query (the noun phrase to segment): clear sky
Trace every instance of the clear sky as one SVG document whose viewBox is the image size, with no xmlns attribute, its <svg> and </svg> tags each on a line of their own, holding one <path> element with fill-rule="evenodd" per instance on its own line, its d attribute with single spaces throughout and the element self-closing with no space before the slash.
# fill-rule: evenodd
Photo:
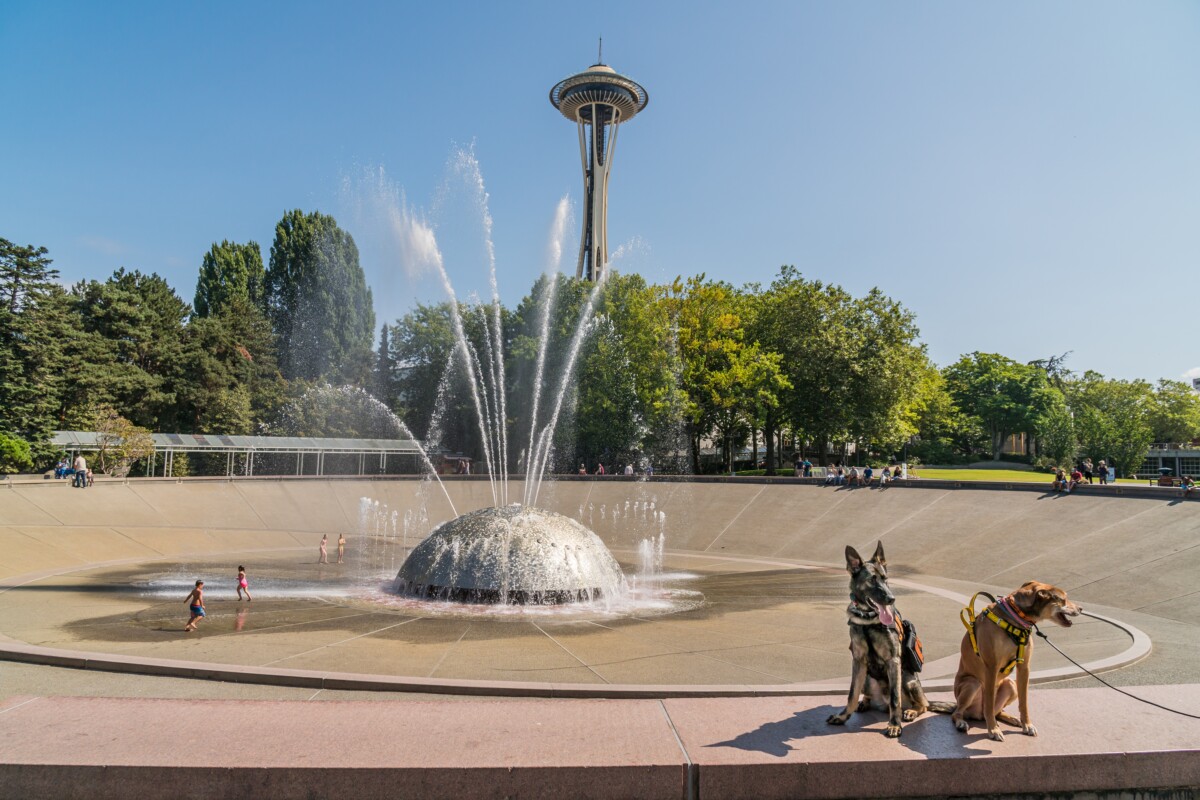
<svg viewBox="0 0 1200 800">
<path fill-rule="evenodd" d="M 1068 367 L 1124 378 L 1178 378 L 1200 363 L 1194 335 L 1200 231 L 1200 6 L 1194 2 L 693 2 L 521 3 L 5 2 L 0 5 L 0 237 L 47 246 L 65 281 L 105 277 L 120 265 L 160 273 L 190 302 L 202 255 L 215 240 L 257 240 L 267 259 L 275 222 L 291 207 L 332 213 L 358 240 L 381 322 L 439 294 L 390 225 L 412 217 L 430 224 L 459 293 L 487 291 L 482 215 L 454 160 L 459 149 L 473 150 L 488 197 L 502 298 L 515 305 L 547 263 L 547 246 L 560 197 L 578 204 L 582 192 L 576 132 L 547 102 L 551 85 L 595 62 L 597 36 L 604 36 L 604 61 L 647 87 L 651 104 L 620 134 L 610 193 L 609 245 L 634 244 L 615 267 L 659 281 L 700 272 L 735 283 L 769 282 L 783 263 L 859 294 L 876 285 L 914 311 L 932 357 L 942 366 L 973 350 L 999 352 L 1022 361 L 1072 350 Z M 567 233 L 563 269 L 573 274 L 578 218 Z"/>
</svg>

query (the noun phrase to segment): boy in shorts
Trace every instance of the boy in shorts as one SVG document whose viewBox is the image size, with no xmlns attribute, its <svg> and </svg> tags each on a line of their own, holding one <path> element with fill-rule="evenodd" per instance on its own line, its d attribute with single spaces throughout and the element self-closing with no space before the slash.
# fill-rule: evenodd
<svg viewBox="0 0 1200 800">
<path fill-rule="evenodd" d="M 191 613 L 191 617 L 183 630 L 190 632 L 196 629 L 198 622 L 206 616 L 205 612 L 203 594 L 203 588 L 204 582 L 201 580 L 197 580 L 194 588 L 187 598 L 187 602 Z"/>
</svg>

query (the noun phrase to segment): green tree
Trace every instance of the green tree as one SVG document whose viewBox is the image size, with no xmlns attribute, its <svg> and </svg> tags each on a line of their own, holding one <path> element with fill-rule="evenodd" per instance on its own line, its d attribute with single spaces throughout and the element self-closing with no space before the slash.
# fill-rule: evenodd
<svg viewBox="0 0 1200 800">
<path fill-rule="evenodd" d="M 326 384 L 312 387 L 298 394 L 282 407 L 270 430 L 271 435 L 318 437 L 400 439 L 408 438 L 399 419 L 385 406 L 362 388 L 346 385 L 337 387 Z"/>
<path fill-rule="evenodd" d="M 154 452 L 153 440 L 148 430 L 134 424 L 122 416 L 112 406 L 100 405 L 91 410 L 91 423 L 88 427 L 98 433 L 98 449 L 94 457 L 98 471 L 120 478 L 127 476 L 134 462 L 147 458 Z"/>
<path fill-rule="evenodd" d="M 684 281 L 676 279 L 666 300 L 672 310 L 681 361 L 680 385 L 687 397 L 685 409 L 689 431 L 693 471 L 698 471 L 701 439 L 715 431 L 724 444 L 727 466 L 732 467 L 732 457 L 737 431 L 761 404 L 777 404 L 779 393 L 791 385 L 780 370 L 781 354 L 767 352 L 755 343 L 747 344 L 742 318 L 743 300 L 728 284 L 708 281 L 701 275 Z"/>
<path fill-rule="evenodd" d="M 177 391 L 182 363 L 184 321 L 191 310 L 160 276 L 121 269 L 105 282 L 89 281 L 75 285 L 70 292 L 73 310 L 79 319 L 80 333 L 66 346 L 67 366 L 63 404 L 64 418 L 101 403 L 120 409 L 136 425 L 165 431 L 178 425 Z"/>
<path fill-rule="evenodd" d="M 963 413 L 975 419 L 989 437 L 992 458 L 998 460 L 1004 441 L 1014 433 L 1034 433 L 1056 398 L 1044 371 L 1036 366 L 1025 365 L 1000 355 L 975 352 L 963 357 L 944 371 L 949 393 Z"/>
<path fill-rule="evenodd" d="M 785 265 L 767 291 L 753 292 L 755 311 L 750 329 L 756 341 L 782 357 L 781 366 L 790 387 L 781 393 L 778 414 L 762 414 L 769 448 L 777 425 L 790 425 L 799 440 L 810 440 L 824 451 L 824 444 L 850 441 L 896 448 L 917 432 L 921 383 L 927 361 L 912 313 L 877 290 L 857 299 L 841 288 L 806 279 L 793 267 Z"/>
<path fill-rule="evenodd" d="M 1077 440 L 1074 420 L 1061 393 L 1056 391 L 1056 396 L 1047 409 L 1036 431 L 1040 461 L 1047 466 L 1058 466 L 1074 463 L 1077 446 Z"/>
<path fill-rule="evenodd" d="M 57 275 L 45 247 L 21 246 L 0 238 L 0 431 L 6 431 L 32 444 L 33 458 L 43 460 L 53 456 L 47 440 L 57 424 L 65 369 L 64 346 L 73 337 L 75 328 L 63 290 L 56 282 Z"/>
<path fill-rule="evenodd" d="M 287 379 L 347 381 L 366 384 L 371 371 L 371 355 L 374 320 L 371 291 L 367 286 L 354 240 L 329 216 L 296 210 L 286 213 L 276 227 L 265 284 L 266 309 L 278 341 L 280 368 Z"/>
<path fill-rule="evenodd" d="M 688 450 L 684 428 L 686 396 L 678 379 L 682 369 L 677 337 L 667 296 L 667 287 L 647 284 L 641 276 L 613 272 L 606 280 L 599 308 L 601 314 L 612 323 L 612 335 L 619 338 L 628 361 L 627 370 L 632 377 L 636 398 L 629 411 L 639 418 L 641 431 L 638 447 L 647 459 L 660 470 L 679 471 L 682 465 L 674 462 Z"/>
<path fill-rule="evenodd" d="M 635 374 L 621 337 L 611 319 L 601 316 L 596 319 L 577 370 L 578 395 L 575 428 L 575 451 L 569 454 L 567 465 L 580 461 L 591 463 L 598 459 L 615 470 L 619 464 L 635 461 L 641 448 L 642 421 L 639 413 Z"/>
<path fill-rule="evenodd" d="M 235 296 L 216 315 L 192 319 L 184 330 L 180 373 L 175 384 L 178 429 L 184 432 L 247 434 L 254 432 L 256 422 L 274 417 L 285 398 L 287 386 L 276 365 L 274 336 L 262 312 L 245 298 Z"/>
<path fill-rule="evenodd" d="M 0 474 L 10 474 L 29 469 L 33 466 L 31 447 L 28 442 L 16 436 L 0 431 Z"/>
<path fill-rule="evenodd" d="M 1081 378 L 1070 383 L 1067 395 L 1074 416 L 1075 428 L 1082 453 L 1096 461 L 1102 458 L 1117 469 L 1119 475 L 1132 475 L 1141 464 L 1154 437 L 1151 420 L 1155 399 L 1150 383 L 1140 380 L 1127 381 L 1108 379 L 1095 371 L 1087 371 Z"/>
<path fill-rule="evenodd" d="M 265 271 L 259 244 L 252 241 L 244 245 L 223 240 L 219 245 L 215 243 L 204 256 L 200 270 L 193 306 L 195 316 L 206 317 L 219 313 L 227 307 L 233 299 L 238 298 L 260 308 L 265 308 L 264 297 Z"/>
<path fill-rule="evenodd" d="M 1168 443 L 1179 443 L 1190 442 L 1200 439 L 1200 395 L 1193 391 L 1190 386 L 1182 382 L 1163 379 L 1158 382 L 1150 409 L 1149 420 L 1154 441 Z"/>
</svg>

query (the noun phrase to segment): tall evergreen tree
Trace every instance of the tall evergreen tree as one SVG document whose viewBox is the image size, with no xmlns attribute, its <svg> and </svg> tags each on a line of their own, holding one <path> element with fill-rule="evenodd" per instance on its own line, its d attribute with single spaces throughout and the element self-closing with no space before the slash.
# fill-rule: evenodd
<svg viewBox="0 0 1200 800">
<path fill-rule="evenodd" d="M 46 454 L 48 437 L 56 426 L 64 366 L 63 347 L 72 334 L 73 328 L 63 290 L 56 282 L 57 274 L 45 247 L 19 246 L 0 238 L 0 429 L 31 442 L 35 459 Z"/>
<path fill-rule="evenodd" d="M 245 298 L 235 297 L 218 315 L 192 319 L 184 331 L 181 372 L 176 387 L 180 431 L 187 432 L 247 434 L 254 432 L 254 422 L 273 418 L 286 398 L 286 386 L 276 365 L 274 337 L 262 312 Z"/>
<path fill-rule="evenodd" d="M 265 308 L 264 298 L 265 271 L 259 245 L 252 241 L 244 245 L 223 240 L 219 245 L 214 243 L 209 252 L 205 254 L 201 265 L 193 307 L 195 316 L 206 317 L 220 313 L 235 298 L 241 298 L 258 307 Z"/>
<path fill-rule="evenodd" d="M 286 213 L 277 226 L 265 283 L 266 308 L 278 341 L 280 366 L 285 378 L 366 383 L 371 370 L 371 355 L 374 318 L 371 292 L 366 283 L 353 238 L 338 226 L 334 218 L 315 212 L 308 214 L 295 210 Z"/>
<path fill-rule="evenodd" d="M 81 334 L 69 344 L 67 386 L 64 398 L 64 417 L 69 418 L 98 403 L 110 403 L 135 424 L 154 430 L 171 429 L 179 424 L 176 391 L 182 364 L 182 340 L 184 321 L 191 310 L 159 275 L 119 269 L 106 282 L 90 281 L 72 287 L 72 304 L 80 319 Z"/>
</svg>

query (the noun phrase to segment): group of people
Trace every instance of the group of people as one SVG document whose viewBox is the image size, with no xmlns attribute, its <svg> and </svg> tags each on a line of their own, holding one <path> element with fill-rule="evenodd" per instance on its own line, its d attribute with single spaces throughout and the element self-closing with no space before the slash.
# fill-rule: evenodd
<svg viewBox="0 0 1200 800">
<path fill-rule="evenodd" d="M 204 580 L 197 580 L 193 589 L 186 598 L 191 616 L 184 630 L 188 632 L 194 631 L 200 621 L 206 617 L 204 598 Z M 239 603 L 244 597 L 247 602 L 252 601 L 244 565 L 239 565 L 237 569 L 237 593 Z M 318 564 L 328 564 L 328 534 L 323 534 L 320 542 Z M 339 533 L 337 544 L 337 564 L 343 564 L 346 545 L 346 538 L 343 533 Z"/>
<path fill-rule="evenodd" d="M 634 476 L 636 472 L 634 465 L 631 461 L 622 467 L 618 467 L 613 474 L 628 476 Z M 602 463 L 598 463 L 593 475 L 602 476 L 609 474 Z M 578 475 L 589 475 L 585 463 L 581 462 L 577 472 Z M 654 474 L 652 466 L 647 462 L 644 472 L 645 475 L 650 476 Z"/>
<path fill-rule="evenodd" d="M 825 485 L 845 485 L 851 487 L 866 487 L 871 485 L 876 478 L 876 472 L 872 466 L 868 465 L 860 470 L 857 466 L 852 466 L 848 470 L 839 462 L 826 469 Z M 883 467 L 878 474 L 879 484 L 881 488 L 886 486 L 893 481 L 906 476 L 904 465 L 897 464 Z M 806 476 L 811 474 L 811 465 L 809 465 Z"/>
<path fill-rule="evenodd" d="M 200 621 L 206 618 L 206 612 L 204 596 L 204 580 L 196 580 L 194 588 L 189 594 L 186 599 L 191 616 L 185 627 L 183 631 L 190 632 L 196 629 Z M 243 598 L 244 593 L 246 602 L 251 602 L 252 598 L 248 588 L 248 582 L 244 565 L 239 565 L 237 569 L 237 593 L 239 603 Z"/>
<path fill-rule="evenodd" d="M 1111 470 L 1103 458 L 1095 465 L 1090 458 L 1086 458 L 1074 467 L 1069 473 L 1062 467 L 1056 467 L 1052 486 L 1052 491 L 1070 493 L 1084 483 L 1092 484 L 1097 477 L 1100 485 L 1107 485 L 1111 477 L 1115 482 L 1115 470 Z"/>
<path fill-rule="evenodd" d="M 329 563 L 327 550 L 328 542 L 328 534 L 323 534 L 319 547 L 319 558 L 317 563 L 321 564 L 325 564 Z M 346 542 L 344 534 L 339 533 L 337 544 L 337 564 L 343 564 Z"/>
<path fill-rule="evenodd" d="M 86 460 L 82 454 L 78 454 L 72 463 L 65 458 L 61 459 L 55 466 L 54 473 L 56 479 L 62 479 L 71 478 L 73 488 L 86 488 L 92 485 L 94 481 L 92 470 L 88 468 Z"/>
</svg>

